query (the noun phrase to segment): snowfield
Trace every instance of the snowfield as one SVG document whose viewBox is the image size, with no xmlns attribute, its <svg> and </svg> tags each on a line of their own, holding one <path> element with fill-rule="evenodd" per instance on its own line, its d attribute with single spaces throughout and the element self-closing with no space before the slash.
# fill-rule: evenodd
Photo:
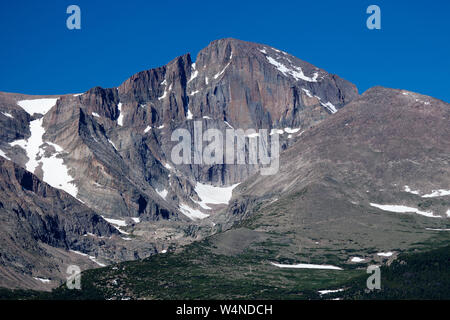
<svg viewBox="0 0 450 320">
<path fill-rule="evenodd" d="M 129 233 L 124 231 L 119 228 L 121 227 L 126 227 L 127 225 L 125 220 L 115 219 L 111 218 L 107 218 L 103 216 L 102 217 L 102 218 L 112 225 L 115 228 L 121 233 L 127 235 L 129 235 Z"/>
<path fill-rule="evenodd" d="M 271 264 L 277 267 L 282 268 L 286 268 L 305 269 L 320 269 L 339 270 L 344 270 L 341 268 L 336 266 L 328 265 L 305 264 L 296 264 L 294 265 L 280 264 L 272 262 L 271 263 Z"/>
<path fill-rule="evenodd" d="M 365 261 L 365 260 L 364 258 L 356 257 L 352 257 L 351 260 L 351 262 L 355 262 L 357 263 Z"/>
<path fill-rule="evenodd" d="M 43 181 L 56 188 L 64 191 L 76 198 L 79 191 L 73 182 L 73 178 L 70 176 L 69 171 L 63 160 L 60 156 L 63 151 L 61 147 L 53 143 L 43 141 L 43 136 L 45 132 L 45 128 L 42 126 L 43 118 L 30 121 L 30 128 L 31 136 L 26 140 L 17 140 L 9 144 L 12 146 L 18 146 L 24 149 L 29 160 L 26 162 L 26 170 L 33 173 L 39 165 L 42 165 L 43 175 Z M 49 156 L 45 157 L 43 147 L 44 143 L 53 146 L 56 152 Z"/>
<path fill-rule="evenodd" d="M 436 216 L 431 212 L 429 212 L 421 211 L 415 208 L 401 205 L 383 205 L 372 203 L 369 204 L 372 206 L 378 208 L 384 211 L 386 211 L 398 213 L 415 213 L 424 216 L 432 218 L 441 218 L 440 216 Z"/>
<path fill-rule="evenodd" d="M 209 216 L 208 214 L 204 214 L 204 213 L 197 209 L 194 209 L 185 204 L 180 204 L 180 206 L 179 208 L 182 213 L 192 220 L 201 219 L 203 219 Z"/>
<path fill-rule="evenodd" d="M 229 187 L 217 187 L 210 185 L 204 184 L 197 182 L 195 187 L 195 191 L 202 201 L 196 202 L 205 209 L 212 209 L 206 205 L 208 204 L 228 204 L 232 196 L 232 191 L 238 184 L 233 185 Z"/>
<path fill-rule="evenodd" d="M 379 256 L 385 257 L 389 257 L 393 255 L 393 252 L 381 252 L 376 254 Z"/>
<path fill-rule="evenodd" d="M 122 107 L 122 103 L 119 103 L 118 106 L 119 114 L 119 118 L 118 116 L 117 122 L 119 126 L 123 126 L 123 118 Z"/>
<path fill-rule="evenodd" d="M 43 99 L 23 100 L 17 102 L 18 105 L 28 113 L 32 115 L 35 113 L 45 114 L 55 105 L 58 98 L 47 98 Z"/>
</svg>

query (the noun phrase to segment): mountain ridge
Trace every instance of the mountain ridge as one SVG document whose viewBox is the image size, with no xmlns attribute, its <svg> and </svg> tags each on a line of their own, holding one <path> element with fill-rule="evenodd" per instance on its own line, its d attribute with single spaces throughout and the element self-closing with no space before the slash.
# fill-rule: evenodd
<svg viewBox="0 0 450 320">
<path fill-rule="evenodd" d="M 109 88 L 94 87 L 83 93 L 58 96 L 34 96 L 0 92 L 0 155 L 33 172 L 33 176 L 57 189 L 65 188 L 80 203 L 103 216 L 110 227 L 119 232 L 111 241 L 93 242 L 87 247 L 79 247 L 87 254 L 96 254 L 104 264 L 143 258 L 168 250 L 179 251 L 185 245 L 213 235 L 216 253 L 236 255 L 245 250 L 245 246 L 266 250 L 257 242 L 268 241 L 288 248 L 283 255 L 269 257 L 292 261 L 298 259 L 299 248 L 317 260 L 324 250 L 313 253 L 317 241 L 330 249 L 341 246 L 347 250 L 363 250 L 370 243 L 380 250 L 389 250 L 387 241 L 397 239 L 399 233 L 383 224 L 398 226 L 403 232 L 412 232 L 414 225 L 370 205 L 370 201 L 380 206 L 397 199 L 423 213 L 428 209 L 445 218 L 447 200 L 424 199 L 404 190 L 420 190 L 420 194 L 432 194 L 435 189 L 446 190 L 448 173 L 442 163 L 436 163 L 450 148 L 430 135 L 446 137 L 445 124 L 447 103 L 408 91 L 374 87 L 359 95 L 355 85 L 282 51 L 266 45 L 226 38 L 214 41 L 199 52 L 194 63 L 189 53 L 179 56 L 163 66 L 135 73 L 117 87 Z M 193 134 L 195 121 L 201 121 L 204 129 L 250 128 L 280 131 L 281 165 L 278 175 L 266 177 L 259 176 L 259 165 L 248 164 L 242 165 L 175 165 L 169 156 L 174 145 L 169 136 L 175 129 L 182 128 Z M 205 196 L 205 192 L 224 194 L 230 192 L 235 196 L 216 202 Z M 420 227 L 439 228 L 442 220 L 432 223 L 424 217 L 417 217 Z M 376 233 L 369 226 L 385 230 L 386 240 L 373 240 Z M 430 168 L 420 169 L 414 162 L 412 151 Z M 387 167 L 413 174 L 407 181 Z M 326 227 L 338 232 L 328 239 L 317 239 L 326 233 Z M 413 238 L 406 236 L 397 250 L 406 248 Z M 381 186 L 381 177 L 400 186 Z M 353 244 L 344 244 L 350 234 L 358 238 Z M 412 181 L 417 170 L 422 183 Z M 338 263 L 345 263 L 346 255 L 338 255 Z M 432 148 L 420 141 L 419 131 L 427 142 Z M 376 191 L 386 187 L 392 194 Z M 359 239 L 365 232 L 371 240 Z M 354 189 L 357 182 L 365 191 Z M 352 228 L 346 218 L 359 226 Z M 36 105 L 42 113 L 34 113 Z M 25 286 L 37 287 L 29 281 Z M 435 125 L 428 130 L 425 124 Z M 321 199 L 325 193 L 330 199 Z M 60 272 L 58 282 L 64 277 Z M 55 179 L 53 171 L 60 175 Z"/>
</svg>

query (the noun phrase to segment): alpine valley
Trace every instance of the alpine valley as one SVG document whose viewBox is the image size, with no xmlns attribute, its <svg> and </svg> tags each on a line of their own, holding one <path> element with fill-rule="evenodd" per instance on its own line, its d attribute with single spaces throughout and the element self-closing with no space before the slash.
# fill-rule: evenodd
<svg viewBox="0 0 450 320">
<path fill-rule="evenodd" d="M 437 281 L 417 277 L 416 281 L 448 288 L 436 298 L 449 298 L 448 253 L 450 218 L 450 104 L 437 99 L 405 90 L 374 87 L 361 94 L 352 83 L 271 46 L 228 38 L 213 41 L 193 59 L 189 53 L 176 58 L 164 66 L 136 73 L 116 88 L 95 87 L 83 93 L 54 96 L 33 96 L 15 93 L 0 93 L 0 288 L 0 297 L 63 299 L 289 299 L 360 298 L 364 296 L 365 282 L 367 265 L 381 265 L 400 279 L 414 272 L 417 262 L 436 258 L 437 271 L 429 272 Z M 200 121 L 203 129 L 266 129 L 280 138 L 279 172 L 264 176 L 258 164 L 175 164 L 171 159 L 173 131 L 181 127 L 194 135 L 194 123 Z M 78 265 L 81 269 L 82 290 L 69 290 L 65 284 L 68 265 Z M 402 297 L 424 298 L 427 290 Z M 392 270 L 396 265 L 405 268 L 400 275 Z M 248 150 L 250 136 L 245 142 Z"/>
</svg>

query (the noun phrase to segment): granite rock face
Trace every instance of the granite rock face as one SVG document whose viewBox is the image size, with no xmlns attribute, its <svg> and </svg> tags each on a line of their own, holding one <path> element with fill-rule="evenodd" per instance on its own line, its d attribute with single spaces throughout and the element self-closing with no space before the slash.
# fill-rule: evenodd
<svg viewBox="0 0 450 320">
<path fill-rule="evenodd" d="M 64 151 L 61 155 L 78 190 L 77 197 L 95 210 L 109 217 L 139 217 L 144 220 L 187 220 L 186 216 L 179 211 L 180 203 L 185 203 L 194 208 L 198 207 L 193 199 L 199 199 L 194 190 L 197 181 L 218 186 L 228 186 L 241 182 L 258 171 L 259 167 L 253 164 L 237 165 L 218 164 L 214 165 L 174 165 L 171 160 L 171 150 L 176 143 L 171 141 L 171 133 L 178 128 L 185 128 L 194 136 L 194 121 L 202 121 L 203 132 L 209 128 L 219 129 L 225 132 L 226 128 L 245 129 L 274 129 L 295 128 L 295 132 L 311 127 L 329 116 L 358 96 L 356 87 L 349 82 L 276 49 L 263 45 L 228 38 L 215 41 L 199 52 L 194 64 L 189 54 L 181 56 L 161 67 L 137 73 L 116 88 L 106 89 L 97 87 L 79 95 L 67 95 L 59 97 L 55 105 L 43 116 L 44 140 L 59 145 Z M 31 116 L 22 112 L 21 127 L 13 131 L 15 137 L 8 137 L 2 141 L 9 143 L 14 139 L 30 137 L 25 122 L 31 120 Z M 286 132 L 280 135 L 282 149 L 286 149 L 296 140 L 297 135 Z M 10 157 L 21 165 L 25 165 L 27 158 L 16 146 Z M 164 199 L 157 193 L 163 189 L 168 194 Z M 12 102 L 24 98 L 9 97 Z M 11 150 L 7 144 L 2 151 Z"/>
</svg>

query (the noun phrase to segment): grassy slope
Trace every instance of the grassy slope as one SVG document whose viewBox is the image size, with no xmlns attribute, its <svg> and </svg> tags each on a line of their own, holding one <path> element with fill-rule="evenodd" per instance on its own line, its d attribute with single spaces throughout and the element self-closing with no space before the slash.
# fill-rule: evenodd
<svg viewBox="0 0 450 320">
<path fill-rule="evenodd" d="M 398 259 L 389 266 L 383 266 L 381 270 L 382 291 L 365 292 L 367 275 L 364 269 L 348 269 L 343 271 L 325 270 L 294 270 L 280 269 L 271 265 L 261 256 L 249 250 L 239 255 L 233 257 L 215 254 L 210 251 L 211 245 L 207 240 L 190 245 L 182 252 L 159 255 L 140 261 L 127 262 L 104 268 L 85 271 L 82 276 L 82 290 L 67 290 L 64 285 L 50 293 L 39 293 L 28 291 L 0 290 L 0 298 L 5 299 L 102 299 L 106 298 L 177 299 L 321 299 L 316 290 L 339 288 L 348 288 L 342 293 L 326 295 L 322 298 L 365 299 L 450 299 L 450 248 L 447 234 L 443 234 L 440 245 L 447 242 L 447 246 L 431 250 L 432 243 L 422 245 L 422 251 L 400 255 Z"/>
</svg>

